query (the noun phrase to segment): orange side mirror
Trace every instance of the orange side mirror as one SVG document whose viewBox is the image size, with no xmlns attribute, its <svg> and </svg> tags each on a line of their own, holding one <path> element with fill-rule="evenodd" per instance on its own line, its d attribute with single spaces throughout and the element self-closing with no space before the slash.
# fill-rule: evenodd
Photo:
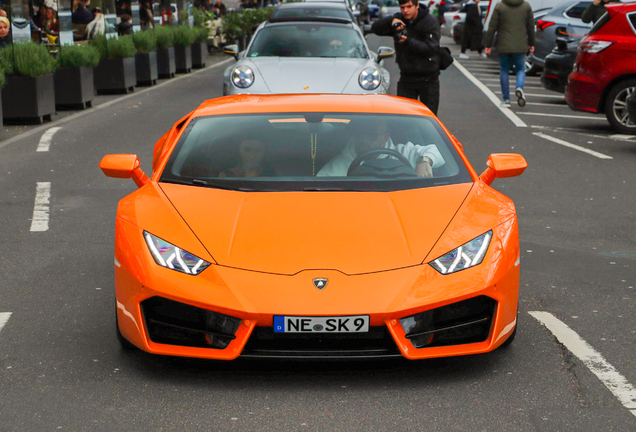
<svg viewBox="0 0 636 432">
<path fill-rule="evenodd" d="M 120 178 L 130 178 L 132 177 L 138 187 L 144 186 L 149 180 L 145 173 L 140 168 L 140 161 L 136 155 L 126 154 L 112 154 L 104 156 L 99 165 L 100 168 L 107 177 Z"/>
<path fill-rule="evenodd" d="M 491 154 L 488 159 L 487 164 L 488 168 L 480 175 L 481 180 L 489 185 L 493 182 L 495 178 L 505 178 L 518 176 L 522 174 L 528 165 L 524 157 L 519 154 L 505 154 Z"/>
</svg>

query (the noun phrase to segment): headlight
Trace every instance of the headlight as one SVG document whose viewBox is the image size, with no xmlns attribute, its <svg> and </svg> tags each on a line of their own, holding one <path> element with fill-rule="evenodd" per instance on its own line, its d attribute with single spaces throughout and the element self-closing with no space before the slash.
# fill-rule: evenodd
<svg viewBox="0 0 636 432">
<path fill-rule="evenodd" d="M 430 265 L 436 270 L 442 274 L 446 275 L 472 267 L 481 263 L 489 245 L 492 235 L 492 230 L 468 242 L 463 245 L 431 262 Z"/>
<path fill-rule="evenodd" d="M 206 261 L 201 259 L 192 254 L 181 249 L 176 246 L 165 241 L 145 231 L 143 234 L 154 260 L 158 265 L 187 274 L 196 275 L 200 273 L 211 264 Z"/>
<path fill-rule="evenodd" d="M 253 84 L 254 80 L 254 73 L 249 67 L 245 66 L 238 66 L 233 70 L 232 75 L 232 81 L 236 87 L 241 88 L 248 88 Z"/>
<path fill-rule="evenodd" d="M 380 85 L 382 78 L 379 70 L 372 67 L 368 67 L 361 72 L 359 78 L 359 84 L 363 89 L 368 90 L 372 90 L 376 89 Z"/>
</svg>

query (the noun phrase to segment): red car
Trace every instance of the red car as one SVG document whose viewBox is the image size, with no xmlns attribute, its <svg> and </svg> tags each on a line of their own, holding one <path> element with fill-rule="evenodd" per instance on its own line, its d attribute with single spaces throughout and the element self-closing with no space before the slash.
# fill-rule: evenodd
<svg viewBox="0 0 636 432">
<path fill-rule="evenodd" d="M 598 21 L 579 45 L 579 52 L 572 72 L 569 76 L 565 94 L 566 101 L 573 110 L 605 114 L 612 127 L 620 133 L 629 134 L 636 134 L 636 124 L 630 121 L 626 105 L 626 98 L 636 88 L 636 3 L 606 4 L 607 13 Z"/>
</svg>

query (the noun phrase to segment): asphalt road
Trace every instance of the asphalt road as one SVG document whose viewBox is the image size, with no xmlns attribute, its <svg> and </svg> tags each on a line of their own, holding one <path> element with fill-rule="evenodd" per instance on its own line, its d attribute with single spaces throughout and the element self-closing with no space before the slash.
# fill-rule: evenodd
<svg viewBox="0 0 636 432">
<path fill-rule="evenodd" d="M 111 153 L 138 153 L 144 170 L 150 171 L 153 144 L 169 127 L 204 100 L 222 95 L 221 67 L 211 68 L 50 126 L 62 127 L 51 138 L 49 151 L 36 151 L 46 127 L 0 145 L 0 431 L 191 431 L 214 430 L 267 431 L 636 431 L 635 410 L 620 395 L 629 398 L 636 380 L 636 313 L 636 237 L 634 233 L 636 144 L 630 137 L 616 137 L 602 118 L 563 109 L 561 98 L 536 86 L 537 78 L 528 78 L 528 102 L 542 104 L 510 109 L 527 127 L 518 127 L 455 65 L 441 75 L 442 93 L 439 117 L 463 145 L 477 172 L 483 171 L 489 153 L 518 152 L 526 157 L 529 167 L 521 177 L 496 180 L 492 185 L 516 201 L 522 250 L 519 331 L 513 346 L 484 355 L 414 362 L 404 360 L 353 362 L 238 361 L 227 363 L 163 357 L 122 351 L 115 337 L 113 271 L 114 220 L 117 200 L 136 189 L 132 181 L 105 178 L 97 166 L 103 155 Z M 530 312 L 548 312 L 584 340 L 604 361 L 577 356 L 571 335 L 560 340 Z M 498 91 L 496 63 L 475 58 L 459 65 L 491 90 Z M 41 206 L 50 208 L 47 231 L 31 231 L 43 225 L 33 221 L 37 190 Z M 398 74 L 392 60 L 385 65 L 392 73 L 394 92 Z M 576 148 L 549 140 L 546 136 L 580 147 Z M 381 42 L 371 35 L 370 46 L 377 47 Z M 595 371 L 610 378 L 606 386 Z M 623 378 L 617 390 L 614 372 Z"/>
</svg>

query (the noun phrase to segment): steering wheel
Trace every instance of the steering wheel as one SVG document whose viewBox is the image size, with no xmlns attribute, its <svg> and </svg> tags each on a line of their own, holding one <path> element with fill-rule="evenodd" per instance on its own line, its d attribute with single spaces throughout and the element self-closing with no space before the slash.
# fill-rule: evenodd
<svg viewBox="0 0 636 432">
<path fill-rule="evenodd" d="M 412 168 L 410 163 L 407 158 L 397 151 L 392 149 L 386 148 L 379 148 L 365 151 L 358 155 L 351 163 L 348 169 L 347 176 L 350 176 L 362 163 L 364 161 L 373 157 L 377 155 L 383 154 L 394 157 L 405 166 L 411 170 L 413 175 L 417 176 L 416 171 Z"/>
</svg>

